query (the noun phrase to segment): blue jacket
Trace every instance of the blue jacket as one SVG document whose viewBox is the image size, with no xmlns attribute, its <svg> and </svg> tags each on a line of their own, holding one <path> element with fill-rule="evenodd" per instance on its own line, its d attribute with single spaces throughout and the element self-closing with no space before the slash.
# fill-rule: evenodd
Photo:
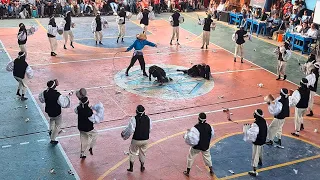
<svg viewBox="0 0 320 180">
<path fill-rule="evenodd" d="M 153 43 L 146 40 L 141 40 L 137 39 L 132 45 L 127 48 L 126 52 L 127 52 L 133 49 L 134 48 L 136 50 L 142 50 L 144 47 L 146 45 L 154 47 L 157 45 Z"/>
</svg>

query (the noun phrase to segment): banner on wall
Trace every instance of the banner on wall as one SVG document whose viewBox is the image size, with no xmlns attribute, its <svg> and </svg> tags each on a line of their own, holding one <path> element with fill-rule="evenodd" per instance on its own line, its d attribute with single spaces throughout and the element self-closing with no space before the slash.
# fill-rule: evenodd
<svg viewBox="0 0 320 180">
<path fill-rule="evenodd" d="M 317 24 L 320 24 L 320 0 L 318 0 L 316 3 L 314 15 L 314 19 L 313 22 Z"/>
<path fill-rule="evenodd" d="M 260 8 L 264 8 L 264 7 L 266 0 L 251 0 L 250 2 L 250 6 Z"/>
</svg>

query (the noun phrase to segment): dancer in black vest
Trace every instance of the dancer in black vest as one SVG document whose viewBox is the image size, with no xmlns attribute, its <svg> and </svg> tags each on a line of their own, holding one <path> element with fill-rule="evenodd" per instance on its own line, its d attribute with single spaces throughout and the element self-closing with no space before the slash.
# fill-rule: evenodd
<svg viewBox="0 0 320 180">
<path fill-rule="evenodd" d="M 144 8 L 137 16 L 137 17 L 140 21 L 140 24 L 143 29 L 143 33 L 146 34 L 147 32 L 147 28 L 149 24 L 149 20 L 153 20 L 154 19 L 154 15 L 153 11 L 149 10 L 148 8 Z"/>
<path fill-rule="evenodd" d="M 96 46 L 98 43 L 98 41 L 100 45 L 104 45 L 102 43 L 103 36 L 102 31 L 106 26 L 104 25 L 108 23 L 107 22 L 104 18 L 101 18 L 100 14 L 100 10 L 99 12 L 98 10 L 96 18 L 93 20 L 91 25 L 92 31 L 94 34 L 94 38 L 96 42 Z"/>
<path fill-rule="evenodd" d="M 150 118 L 145 114 L 145 109 L 142 105 L 138 105 L 136 109 L 136 116 L 135 116 L 131 118 L 127 127 L 124 131 L 122 131 L 121 135 L 124 140 L 128 139 L 131 135 L 133 132 L 133 135 L 129 151 L 130 168 L 126 170 L 133 173 L 133 167 L 135 159 L 135 156 L 139 155 L 139 159 L 141 164 L 140 170 L 142 173 L 145 169 L 145 165 L 144 167 L 145 162 L 146 152 L 148 144 L 149 137 L 150 131 L 152 128 L 152 122 Z"/>
<path fill-rule="evenodd" d="M 67 40 L 68 42 L 68 37 L 70 37 L 70 45 L 73 49 L 74 48 L 73 43 L 74 37 L 73 33 L 71 29 L 72 28 L 74 27 L 74 24 L 71 19 L 71 14 L 69 10 L 66 14 L 66 17 L 64 19 L 64 29 L 63 36 L 65 41 L 64 45 L 64 49 L 68 49 L 66 47 Z"/>
<path fill-rule="evenodd" d="M 51 56 L 56 56 L 57 54 L 55 53 L 57 46 L 57 42 L 56 37 L 58 30 L 58 26 L 56 25 L 55 18 L 53 17 L 51 17 L 48 25 L 47 31 L 47 35 L 49 40 L 51 51 Z"/>
<path fill-rule="evenodd" d="M 268 128 L 268 134 L 267 139 L 270 140 L 265 143 L 268 145 L 272 145 L 273 143 L 274 137 L 277 137 L 278 141 L 276 142 L 277 146 L 278 147 L 282 147 L 281 138 L 283 126 L 285 122 L 285 118 L 290 116 L 290 112 L 288 95 L 288 91 L 285 87 L 280 90 L 280 97 L 279 97 L 273 102 L 268 102 L 268 109 L 270 113 L 270 114 L 274 115 L 274 118 Z"/>
<path fill-rule="evenodd" d="M 35 34 L 33 33 L 37 30 L 33 27 L 29 28 L 31 29 L 26 29 L 25 25 L 22 23 L 20 23 L 19 26 L 19 31 L 17 36 L 18 40 L 18 44 L 20 49 L 20 51 L 27 53 L 26 42 L 27 44 L 28 36 L 33 34 Z"/>
<path fill-rule="evenodd" d="M 11 62 L 7 65 L 7 69 L 8 71 L 12 71 L 14 77 L 18 82 L 19 83 L 16 95 L 20 97 L 21 101 L 24 101 L 28 99 L 28 98 L 25 97 L 25 92 L 27 87 L 25 81 L 25 74 L 30 80 L 33 76 L 33 71 L 26 61 L 25 62 L 26 55 L 25 57 L 25 52 L 20 52 L 19 51 L 18 56 L 13 62 Z M 21 90 L 21 95 L 20 93 Z"/>
<path fill-rule="evenodd" d="M 252 163 L 253 171 L 249 171 L 248 174 L 252 176 L 257 176 L 258 174 L 256 171 L 257 167 L 262 165 L 262 159 L 263 149 L 263 145 L 265 144 L 267 137 L 267 133 L 268 129 L 267 124 L 263 116 L 263 111 L 260 109 L 256 109 L 258 110 L 255 110 L 253 115 L 255 119 L 255 121 L 247 131 L 248 137 L 257 137 L 254 139 L 252 139 L 252 144 L 253 142 L 252 149 Z"/>
<path fill-rule="evenodd" d="M 296 90 L 293 92 L 291 96 L 289 96 L 289 102 L 290 106 L 295 106 L 295 132 L 290 134 L 294 135 L 292 136 L 296 136 L 299 137 L 299 132 L 302 130 L 304 130 L 303 121 L 303 115 L 306 113 L 308 106 L 310 95 L 310 90 L 308 87 L 308 81 L 306 78 L 302 78 L 301 82 L 300 83 L 300 87 Z"/>
<path fill-rule="evenodd" d="M 309 74 L 306 78 L 308 81 L 308 86 L 310 90 L 310 97 L 309 101 L 308 108 L 310 112 L 310 113 L 305 116 L 311 116 L 315 115 L 313 114 L 314 96 L 316 95 L 318 82 L 319 78 L 319 67 L 320 69 L 319 63 L 315 63 L 314 65 L 314 69 L 311 70 L 311 74 Z"/>
<path fill-rule="evenodd" d="M 244 47 L 243 47 L 245 42 L 244 37 L 246 37 L 247 31 L 245 31 L 243 26 L 241 26 L 239 30 L 236 31 L 232 38 L 235 43 L 236 43 L 234 57 L 234 62 L 236 62 L 238 51 L 240 51 L 241 63 L 243 63 L 244 53 L 243 51 Z"/>
<path fill-rule="evenodd" d="M 203 43 L 201 49 L 205 48 L 204 47 L 204 45 L 206 45 L 206 49 L 208 49 L 208 46 L 210 42 L 210 33 L 211 29 L 214 29 L 215 28 L 215 24 L 214 24 L 210 14 L 208 14 L 206 19 L 205 17 L 203 21 L 202 22 L 199 18 L 199 24 L 203 25 Z"/>
<path fill-rule="evenodd" d="M 127 14 L 124 7 L 121 7 L 119 12 L 118 13 L 118 29 L 119 33 L 118 31 L 117 43 L 118 43 L 120 38 L 121 38 L 121 42 L 124 42 L 125 31 L 126 15 Z"/>
<path fill-rule="evenodd" d="M 41 103 L 45 103 L 45 111 L 48 115 L 50 120 L 50 128 L 49 133 L 51 141 L 49 142 L 52 144 L 57 144 L 56 137 L 57 137 L 61 127 L 62 122 L 61 109 L 62 108 L 69 108 L 70 106 L 70 96 L 72 95 L 72 91 L 66 96 L 61 95 L 56 89 L 58 85 L 58 81 L 56 80 L 51 80 L 47 82 L 47 86 L 48 88 L 46 90 L 39 94 L 39 100 Z"/>
<path fill-rule="evenodd" d="M 206 114 L 204 113 L 200 113 L 198 118 L 199 122 L 187 132 L 185 136 L 186 142 L 187 144 L 191 145 L 188 157 L 187 158 L 187 170 L 183 172 L 185 176 L 189 176 L 190 170 L 194 161 L 196 156 L 201 152 L 204 161 L 207 167 L 208 166 L 210 170 L 210 175 L 213 176 L 214 174 L 212 167 L 212 164 L 210 150 L 210 142 L 212 138 L 214 135 L 214 129 L 207 123 L 206 122 Z M 197 142 L 189 142 L 188 143 L 189 139 L 197 139 Z"/>
<path fill-rule="evenodd" d="M 179 26 L 180 22 L 179 20 L 181 16 L 177 9 L 173 9 L 174 13 L 169 17 L 169 21 L 171 24 L 173 28 L 172 39 L 171 37 L 170 45 L 172 45 L 172 41 L 174 40 L 175 36 L 177 40 L 176 45 L 180 45 L 179 42 Z"/>
<path fill-rule="evenodd" d="M 75 108 L 75 112 L 78 116 L 78 130 L 80 131 L 81 151 L 80 158 L 84 159 L 85 157 L 86 159 L 86 154 L 87 150 L 89 151 L 92 156 L 93 154 L 93 148 L 96 142 L 98 132 L 94 129 L 94 124 L 99 122 L 104 119 L 103 118 L 103 113 L 104 109 L 101 103 L 100 104 L 98 109 L 96 108 L 98 105 L 92 106 L 94 107 L 89 107 L 89 101 L 87 97 L 82 97 L 80 100 L 80 105 Z M 93 110 L 97 111 L 96 112 L 95 114 Z"/>
<path fill-rule="evenodd" d="M 281 76 L 283 76 L 283 80 L 286 80 L 287 77 L 286 72 L 287 61 L 290 59 L 291 55 L 290 45 L 289 42 L 286 41 L 283 46 L 277 47 L 276 51 L 275 51 L 278 56 L 278 61 L 277 70 L 278 78 L 275 80 L 280 80 L 281 78 Z"/>
<path fill-rule="evenodd" d="M 152 77 L 157 78 L 157 82 L 158 82 L 160 86 L 167 82 L 172 81 L 172 79 L 171 78 L 166 76 L 166 73 L 162 68 L 155 65 L 149 67 L 149 81 L 151 81 L 151 76 L 154 76 Z"/>
</svg>

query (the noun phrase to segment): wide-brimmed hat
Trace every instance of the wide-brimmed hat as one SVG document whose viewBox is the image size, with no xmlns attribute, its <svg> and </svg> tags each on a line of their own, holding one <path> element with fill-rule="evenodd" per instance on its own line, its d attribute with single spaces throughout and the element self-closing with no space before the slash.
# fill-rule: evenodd
<svg viewBox="0 0 320 180">
<path fill-rule="evenodd" d="M 140 33 L 142 34 L 137 34 L 137 36 L 136 37 L 140 40 L 146 40 L 147 38 L 146 34 Z"/>
<path fill-rule="evenodd" d="M 81 88 L 81 89 L 76 91 L 76 95 L 80 101 L 81 98 L 82 100 L 82 98 L 87 96 L 87 92 L 85 88 Z"/>
</svg>

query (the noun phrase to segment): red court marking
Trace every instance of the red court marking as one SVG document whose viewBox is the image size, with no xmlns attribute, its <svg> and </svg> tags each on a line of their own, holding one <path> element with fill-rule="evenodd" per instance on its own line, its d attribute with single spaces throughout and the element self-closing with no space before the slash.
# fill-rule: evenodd
<svg viewBox="0 0 320 180">
<path fill-rule="evenodd" d="M 123 141 L 120 136 L 121 129 L 105 131 L 106 129 L 125 125 L 128 123 L 128 115 L 134 115 L 136 106 L 141 103 L 146 107 L 146 111 L 153 120 L 158 120 L 175 117 L 175 119 L 155 123 L 151 134 L 150 143 L 155 142 L 168 136 L 184 131 L 197 123 L 196 115 L 183 118 L 177 117 L 192 114 L 196 114 L 203 111 L 213 111 L 228 107 L 235 107 L 259 103 L 263 101 L 263 96 L 270 93 L 277 96 L 280 88 L 296 89 L 296 86 L 286 81 L 275 81 L 275 76 L 263 69 L 249 70 L 258 67 L 247 62 L 243 64 L 233 62 L 233 55 L 226 51 L 211 44 L 210 48 L 215 49 L 215 53 L 210 50 L 204 51 L 199 50 L 202 43 L 202 39 L 180 28 L 180 37 L 191 37 L 188 39 L 180 38 L 181 47 L 174 46 L 168 47 L 171 34 L 171 28 L 166 21 L 157 19 L 157 23 L 151 23 L 149 30 L 154 34 L 148 36 L 149 40 L 158 43 L 159 49 L 147 47 L 145 54 L 146 63 L 160 64 L 168 64 L 191 67 L 190 60 L 193 64 L 206 63 L 212 67 L 212 72 L 225 72 L 213 75 L 215 86 L 212 91 L 202 96 L 191 99 L 173 101 L 143 97 L 128 92 L 115 85 L 113 78 L 114 73 L 127 67 L 130 59 L 131 53 L 120 53 L 114 61 L 115 70 L 112 59 L 116 49 L 89 48 L 79 44 L 75 44 L 76 49 L 63 50 L 62 40 L 59 44 L 58 57 L 53 58 L 49 56 L 50 49 L 45 30 L 40 28 L 36 34 L 28 38 L 27 48 L 29 52 L 27 60 L 33 67 L 35 71 L 35 78 L 28 81 L 28 85 L 35 97 L 46 88 L 46 82 L 51 79 L 58 78 L 60 83 L 58 90 L 72 90 L 84 87 L 89 88 L 88 93 L 91 104 L 102 102 L 106 108 L 104 122 L 95 126 L 97 130 L 104 130 L 99 136 L 94 152 L 94 156 L 88 156 L 85 161 L 79 161 L 80 145 L 77 127 L 77 118 L 72 108 L 63 110 L 64 127 L 66 131 L 62 136 L 68 136 L 59 140 L 81 179 L 96 179 L 126 157 L 122 153 L 129 148 L 130 140 Z M 186 168 L 186 158 L 189 148 L 184 142 L 180 135 L 164 141 L 150 148 L 147 153 L 146 172 L 142 174 L 139 171 L 139 160 L 136 161 L 134 173 L 129 174 L 125 171 L 129 163 L 122 164 L 108 175 L 105 179 L 164 179 L 183 179 L 182 171 Z M 19 29 L 1 29 L 1 34 L 7 34 L 1 39 L 11 55 L 15 59 L 18 49 L 15 32 Z M 269 116 L 266 104 L 236 109 L 231 111 L 233 120 L 251 119 L 253 110 L 260 108 Z M 319 135 L 312 132 L 317 125 L 320 129 L 319 121 L 313 121 L 305 120 L 306 130 L 301 133 L 302 138 L 320 145 Z M 232 123 L 215 126 L 216 138 L 221 137 L 226 134 L 241 131 L 243 122 L 238 124 Z M 207 179 L 208 177 L 200 156 L 195 162 L 192 169 L 192 178 L 201 179 Z M 208 122 L 212 124 L 226 122 L 226 114 L 220 112 L 208 113 Z M 284 133 L 291 133 L 294 127 L 293 120 L 289 119 L 285 124 Z M 73 108 L 78 104 L 77 99 L 73 95 L 72 100 Z M 226 71 L 235 71 L 244 70 L 243 72 L 226 73 Z M 258 88 L 258 83 L 264 83 L 264 88 Z M 315 105 L 315 112 L 320 112 L 319 106 Z M 42 54 L 32 53 L 32 51 L 46 53 Z M 225 97 L 221 99 L 217 98 L 223 95 Z M 290 109 L 293 117 L 294 110 Z M 161 27 L 161 31 L 156 29 Z"/>
</svg>

